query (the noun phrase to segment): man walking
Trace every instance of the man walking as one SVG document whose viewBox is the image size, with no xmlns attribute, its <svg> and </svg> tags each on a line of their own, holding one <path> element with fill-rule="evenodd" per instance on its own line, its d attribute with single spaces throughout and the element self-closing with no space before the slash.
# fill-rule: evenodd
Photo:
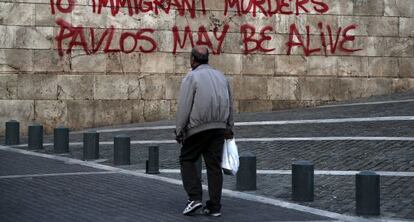
<svg viewBox="0 0 414 222">
<path fill-rule="evenodd" d="M 206 202 L 206 206 L 203 209 L 203 213 L 210 216 L 221 216 L 221 199 L 223 178 L 222 174 L 221 165 L 223 147 L 225 139 L 229 139 L 233 137 L 232 126 L 233 128 L 233 112 L 231 91 L 228 81 L 222 73 L 208 65 L 209 55 L 208 48 L 198 46 L 192 49 L 191 56 L 191 66 L 192 70 L 186 75 L 181 84 L 179 102 L 176 120 L 176 141 L 182 145 L 180 158 L 181 172 L 184 188 L 188 195 L 188 201 L 183 213 L 185 215 L 191 215 L 202 207 L 202 188 L 201 181 L 197 173 L 196 162 L 202 154 L 206 164 L 208 183 L 208 187 L 210 200 Z"/>
</svg>

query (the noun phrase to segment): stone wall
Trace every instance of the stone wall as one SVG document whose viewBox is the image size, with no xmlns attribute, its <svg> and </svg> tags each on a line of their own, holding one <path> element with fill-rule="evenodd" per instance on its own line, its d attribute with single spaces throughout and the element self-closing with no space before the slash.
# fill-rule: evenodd
<svg viewBox="0 0 414 222">
<path fill-rule="evenodd" d="M 189 52 L 192 46 L 191 37 L 195 45 L 208 45 L 216 55 L 211 55 L 211 64 L 225 73 L 231 80 L 237 112 L 267 111 L 286 108 L 305 106 L 414 89 L 414 0 L 282 0 L 244 1 L 244 6 L 236 0 L 171 0 L 0 0 L 0 135 L 4 134 L 4 122 L 13 118 L 22 122 L 22 132 L 26 131 L 27 124 L 35 121 L 44 124 L 49 134 L 55 126 L 66 125 L 73 129 L 174 118 L 180 81 L 189 69 Z"/>
</svg>

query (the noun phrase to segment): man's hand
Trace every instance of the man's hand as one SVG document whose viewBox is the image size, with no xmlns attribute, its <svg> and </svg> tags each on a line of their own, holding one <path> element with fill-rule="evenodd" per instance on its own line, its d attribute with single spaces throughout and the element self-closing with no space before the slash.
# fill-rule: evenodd
<svg viewBox="0 0 414 222">
<path fill-rule="evenodd" d="M 175 138 L 178 144 L 183 144 L 184 140 L 184 138 L 182 134 L 180 133 L 178 136 L 175 130 L 174 132 L 176 136 L 176 138 Z"/>
<path fill-rule="evenodd" d="M 226 129 L 224 133 L 224 137 L 226 140 L 229 139 L 233 139 L 234 138 L 234 134 L 232 130 L 230 129 Z"/>
</svg>

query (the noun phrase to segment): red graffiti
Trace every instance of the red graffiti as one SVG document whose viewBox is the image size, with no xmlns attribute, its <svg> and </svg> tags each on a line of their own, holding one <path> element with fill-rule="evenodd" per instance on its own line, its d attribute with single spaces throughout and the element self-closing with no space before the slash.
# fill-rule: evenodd
<svg viewBox="0 0 414 222">
<path fill-rule="evenodd" d="M 56 3 L 56 8 L 62 13 L 71 13 L 73 11 L 75 4 L 75 0 L 67 0 L 67 8 L 64 8 L 62 5 L 62 0 L 57 0 Z M 55 14 L 55 4 L 54 0 L 50 0 L 51 12 L 53 14 Z"/>
<path fill-rule="evenodd" d="M 227 15 L 230 9 L 235 9 L 239 16 L 245 15 L 251 13 L 253 17 L 256 17 L 257 12 L 263 13 L 266 16 L 270 17 L 276 14 L 283 14 L 287 15 L 294 14 L 298 15 L 304 13 L 316 12 L 320 14 L 323 14 L 329 11 L 329 6 L 321 0 L 246 0 L 225 0 L 224 15 Z"/>
<path fill-rule="evenodd" d="M 293 48 L 296 47 L 302 47 L 304 52 L 305 56 L 309 56 L 313 53 L 319 52 L 323 50 L 325 55 L 327 55 L 328 46 L 329 46 L 331 54 L 335 54 L 337 49 L 338 49 L 344 52 L 355 52 L 363 49 L 354 49 L 345 47 L 346 42 L 351 42 L 355 40 L 355 36 L 349 35 L 349 31 L 356 29 L 356 25 L 350 25 L 343 29 L 339 27 L 336 33 L 333 33 L 330 25 L 326 25 L 326 29 L 328 33 L 329 42 L 327 44 L 326 36 L 324 30 L 324 26 L 322 23 L 318 23 L 318 27 L 320 30 L 320 41 L 322 48 L 311 48 L 310 26 L 306 26 L 306 37 L 304 41 L 295 24 L 291 24 L 290 29 L 289 40 L 286 44 L 288 48 L 287 51 L 287 55 L 290 55 Z"/>
<path fill-rule="evenodd" d="M 194 41 L 191 28 L 188 26 L 185 27 L 184 32 L 182 37 L 180 37 L 180 32 L 177 26 L 174 26 L 172 30 L 173 34 L 174 42 L 173 54 L 176 54 L 178 47 L 183 48 L 188 44 L 187 39 L 193 48 L 196 45 L 209 47 L 213 54 L 220 54 L 221 52 L 222 45 L 230 27 L 226 24 L 220 34 L 220 33 L 217 27 L 214 28 L 213 33 L 214 37 L 217 42 L 217 47 L 214 47 L 206 28 L 204 26 L 200 26 L 197 33 L 197 42 Z"/>
<path fill-rule="evenodd" d="M 110 8 L 112 16 L 116 16 L 119 12 L 121 8 L 127 8 L 130 16 L 136 14 L 152 12 L 156 15 L 159 15 L 161 10 L 166 14 L 170 13 L 171 9 L 177 10 L 180 16 L 184 16 L 187 11 L 190 15 L 192 19 L 196 17 L 196 4 L 195 0 L 92 0 L 92 7 L 93 13 L 101 14 L 102 10 L 106 8 Z M 205 4 L 205 0 L 201 0 L 200 4 L 204 15 L 206 14 Z"/>
<path fill-rule="evenodd" d="M 259 36 L 256 36 L 256 29 L 255 27 L 248 24 L 246 24 L 241 26 L 240 31 L 240 32 L 242 36 L 242 40 L 244 47 L 244 53 L 247 54 L 257 51 L 264 52 L 270 52 L 275 50 L 275 48 L 269 49 L 268 49 L 263 46 L 263 42 L 271 40 L 273 38 L 270 36 L 266 35 L 266 32 L 270 32 L 274 31 L 272 26 L 267 26 L 261 29 Z M 249 43 L 254 45 L 252 48 L 249 48 Z"/>
<path fill-rule="evenodd" d="M 63 56 L 65 52 L 69 55 L 73 48 L 78 46 L 81 47 L 86 54 L 93 54 L 99 51 L 104 44 L 103 52 L 107 53 L 112 52 L 117 52 L 130 53 L 137 50 L 143 53 L 147 53 L 154 52 L 157 48 L 157 43 L 151 35 L 154 31 L 153 29 L 140 29 L 136 32 L 122 32 L 118 42 L 114 41 L 113 38 L 115 30 L 112 26 L 104 31 L 97 42 L 95 42 L 95 32 L 93 28 L 89 28 L 90 46 L 88 44 L 86 39 L 85 30 L 82 26 L 74 27 L 69 23 L 61 19 L 57 19 L 56 22 L 60 27 L 60 31 L 56 37 L 58 51 L 60 56 Z M 132 47 L 128 49 L 127 47 L 127 40 L 133 42 Z M 65 40 L 68 40 L 68 45 L 65 51 L 63 45 Z M 150 47 L 146 48 L 142 47 L 144 43 L 149 43 Z M 119 48 L 111 48 L 113 41 Z"/>
</svg>

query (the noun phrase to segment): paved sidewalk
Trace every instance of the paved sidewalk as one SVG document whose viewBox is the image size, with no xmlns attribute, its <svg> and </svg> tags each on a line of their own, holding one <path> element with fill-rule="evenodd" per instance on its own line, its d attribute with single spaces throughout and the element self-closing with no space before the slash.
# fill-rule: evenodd
<svg viewBox="0 0 414 222">
<path fill-rule="evenodd" d="M 235 221 L 239 222 L 264 221 L 311 221 L 330 220 L 328 218 L 261 203 L 223 196 L 223 216 L 219 219 L 206 217 L 201 215 L 193 217 L 182 216 L 181 212 L 186 200 L 183 189 L 179 186 L 156 180 L 113 172 L 105 172 L 92 168 L 49 159 L 0 150 L 0 221 L 4 222 L 11 221 L 16 222 L 33 221 L 106 221 L 110 222 L 119 221 L 173 221 Z"/>
</svg>

